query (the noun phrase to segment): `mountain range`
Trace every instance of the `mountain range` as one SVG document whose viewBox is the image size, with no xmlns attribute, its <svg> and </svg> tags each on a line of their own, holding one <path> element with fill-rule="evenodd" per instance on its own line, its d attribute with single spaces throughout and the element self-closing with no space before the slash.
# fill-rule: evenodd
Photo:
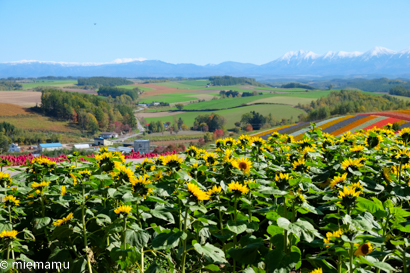
<svg viewBox="0 0 410 273">
<path fill-rule="evenodd" d="M 218 64 L 199 65 L 191 64 L 173 64 L 157 60 L 147 60 L 142 58 L 134 59 L 118 59 L 108 63 L 73 63 L 26 60 L 13 62 L 0 63 L 0 78 L 15 77 L 66 76 L 76 76 L 85 77 L 96 76 L 129 77 L 200 77 L 230 75 L 231 76 L 242 76 L 258 78 L 299 77 L 323 77 L 336 75 L 341 76 L 353 76 L 358 75 L 366 77 L 370 75 L 401 76 L 410 76 L 410 49 L 395 51 L 381 47 L 376 47 L 366 52 L 346 52 L 342 51 L 334 52 L 330 51 L 322 55 L 317 54 L 311 51 L 292 51 L 288 52 L 276 60 L 260 65 L 248 63 L 230 62 L 225 62 Z"/>
</svg>

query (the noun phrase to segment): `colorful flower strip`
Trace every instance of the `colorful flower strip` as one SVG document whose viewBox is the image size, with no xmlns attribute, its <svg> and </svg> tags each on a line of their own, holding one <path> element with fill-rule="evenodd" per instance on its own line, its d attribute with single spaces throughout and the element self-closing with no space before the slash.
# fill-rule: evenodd
<svg viewBox="0 0 410 273">
<path fill-rule="evenodd" d="M 352 132 L 356 132 L 355 131 L 354 129 L 364 123 L 372 120 L 378 117 L 376 116 L 369 116 L 362 118 L 351 123 L 346 126 L 334 131 L 334 132 L 331 133 L 332 135 L 337 136 L 344 133 L 348 131 Z"/>
<path fill-rule="evenodd" d="M 297 126 L 290 127 L 282 133 L 285 133 L 291 135 L 295 132 L 307 127 L 309 127 L 311 122 L 305 122 L 301 123 Z M 312 122 L 314 122 L 313 120 Z"/>
<path fill-rule="evenodd" d="M 356 121 L 357 120 L 367 117 L 365 116 L 356 115 L 356 116 L 351 117 L 343 120 L 337 123 L 322 130 L 325 133 L 331 133 Z"/>
<path fill-rule="evenodd" d="M 352 129 L 352 131 L 356 131 L 361 130 L 367 127 L 372 125 L 373 124 L 382 120 L 387 119 L 387 117 L 384 117 L 376 116 L 376 118 L 363 123 L 360 125 Z"/>
<path fill-rule="evenodd" d="M 401 125 L 400 124 L 400 129 L 406 128 L 410 127 L 410 122 L 407 122 L 405 123 Z"/>
<path fill-rule="evenodd" d="M 250 136 L 257 137 L 261 137 L 266 140 L 272 133 L 284 128 L 292 126 L 292 124 L 290 125 L 286 125 L 272 129 L 265 131 L 252 135 Z"/>
<path fill-rule="evenodd" d="M 370 112 L 372 113 L 360 114 L 357 115 L 375 115 L 388 117 L 395 118 L 399 119 L 404 120 L 410 121 L 410 115 L 404 113 L 392 112 Z"/>
<path fill-rule="evenodd" d="M 364 128 L 364 130 L 368 130 L 374 128 L 374 127 L 378 128 L 382 128 L 386 125 L 390 123 L 393 123 L 400 120 L 396 118 L 387 118 L 385 119 L 384 119 L 371 125 Z"/>
<path fill-rule="evenodd" d="M 302 123 L 298 123 L 286 128 L 284 128 L 280 130 L 276 131 L 279 133 L 284 134 L 293 129 L 298 128 L 301 126 L 306 125 L 304 124 L 309 124 L 309 122 L 304 122 Z"/>
<path fill-rule="evenodd" d="M 295 140 L 301 140 L 304 134 L 305 133 L 310 130 L 310 127 L 308 127 L 303 129 L 302 129 L 291 134 L 292 135 L 293 135 Z M 317 127 L 321 128 L 321 126 L 339 119 L 345 118 L 346 117 L 342 117 L 338 116 L 339 117 L 330 118 L 332 119 L 327 119 L 317 123 L 316 124 Z"/>
</svg>

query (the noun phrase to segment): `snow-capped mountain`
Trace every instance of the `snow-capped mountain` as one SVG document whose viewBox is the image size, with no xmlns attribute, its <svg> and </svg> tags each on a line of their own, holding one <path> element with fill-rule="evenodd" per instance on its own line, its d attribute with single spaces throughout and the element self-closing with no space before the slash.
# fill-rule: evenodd
<svg viewBox="0 0 410 273">
<path fill-rule="evenodd" d="M 376 47 L 366 52 L 350 52 L 340 51 L 336 52 L 330 51 L 322 55 L 317 54 L 311 51 L 291 51 L 271 62 L 261 65 L 233 62 L 225 62 L 218 64 L 199 65 L 191 64 L 173 64 L 155 60 L 147 60 L 143 58 L 135 58 L 117 59 L 111 62 L 103 63 L 80 63 L 52 62 L 27 60 L 5 63 L 0 63 L 0 78 L 17 77 L 62 76 L 81 76 L 85 77 L 94 76 L 144 77 L 201 77 L 221 75 L 260 77 L 286 77 L 306 75 L 317 76 L 329 76 L 336 75 L 340 76 L 367 75 L 381 75 L 398 76 L 410 74 L 410 48 L 399 51 L 395 51 L 381 47 Z"/>
</svg>

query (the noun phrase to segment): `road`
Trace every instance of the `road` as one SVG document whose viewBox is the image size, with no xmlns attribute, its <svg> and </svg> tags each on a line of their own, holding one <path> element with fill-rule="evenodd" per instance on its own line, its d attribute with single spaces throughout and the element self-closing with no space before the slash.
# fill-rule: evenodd
<svg viewBox="0 0 410 273">
<path fill-rule="evenodd" d="M 140 132 L 132 134 L 128 134 L 121 136 L 120 135 L 117 139 L 113 140 L 114 144 L 116 142 L 123 142 L 128 139 L 142 134 L 145 130 L 144 128 L 139 121 L 136 115 L 135 115 L 137 122 L 137 127 L 139 131 Z M 134 111 L 134 113 L 145 109 L 143 107 L 142 108 L 141 106 L 138 110 Z"/>
</svg>

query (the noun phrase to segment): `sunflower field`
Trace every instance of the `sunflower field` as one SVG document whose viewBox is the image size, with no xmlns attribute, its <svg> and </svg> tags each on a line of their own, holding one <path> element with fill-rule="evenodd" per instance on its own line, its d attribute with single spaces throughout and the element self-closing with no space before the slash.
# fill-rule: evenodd
<svg viewBox="0 0 410 273">
<path fill-rule="evenodd" d="M 12 177 L 0 172 L 1 199 L 0 216 L 0 251 L 3 260 L 49 262 L 70 262 L 70 269 L 62 272 L 173 272 L 177 273 L 194 272 L 204 273 L 219 272 L 269 273 L 300 272 L 307 273 L 338 272 L 407 272 L 410 264 L 410 148 L 410 129 L 406 128 L 396 134 L 392 129 L 374 129 L 353 134 L 349 132 L 337 137 L 322 132 L 313 125 L 302 140 L 295 141 L 292 136 L 275 132 L 266 140 L 259 137 L 242 136 L 237 140 L 227 138 L 216 141 L 214 153 L 190 146 L 184 153 L 146 159 L 140 164 L 126 163 L 122 154 L 102 150 L 93 158 L 70 155 L 65 162 L 57 163 L 45 158 L 35 158 L 21 168 L 11 168 L 22 172 Z"/>
</svg>

